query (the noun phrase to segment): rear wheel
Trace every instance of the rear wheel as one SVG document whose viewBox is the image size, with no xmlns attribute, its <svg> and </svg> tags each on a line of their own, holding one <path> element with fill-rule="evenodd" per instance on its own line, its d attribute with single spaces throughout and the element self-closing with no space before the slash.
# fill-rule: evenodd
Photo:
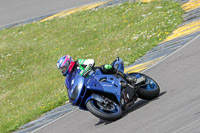
<svg viewBox="0 0 200 133">
<path fill-rule="evenodd" d="M 141 86 L 137 91 L 137 93 L 140 99 L 141 98 L 147 100 L 151 100 L 157 97 L 158 97 L 158 96 L 160 92 L 160 88 L 156 81 L 151 78 L 148 76 L 144 74 L 138 73 L 131 73 L 128 75 L 136 76 L 138 78 L 142 76 L 143 76 L 147 79 L 146 80 L 145 82 L 141 84 Z"/>
<path fill-rule="evenodd" d="M 86 105 L 87 109 L 94 115 L 99 118 L 106 120 L 108 120 L 113 121 L 118 119 L 122 117 L 122 111 L 118 104 L 117 104 L 114 102 L 113 101 L 109 103 L 105 104 L 106 103 L 101 103 L 98 101 L 94 99 L 92 99 L 88 101 Z"/>
</svg>

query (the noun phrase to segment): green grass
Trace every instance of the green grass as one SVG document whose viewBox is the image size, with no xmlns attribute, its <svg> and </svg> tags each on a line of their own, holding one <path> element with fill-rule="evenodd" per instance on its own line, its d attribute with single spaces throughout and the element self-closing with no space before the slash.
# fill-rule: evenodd
<svg viewBox="0 0 200 133">
<path fill-rule="evenodd" d="M 28 24 L 14 28 L 7 29 L 0 31 L 0 109 L 0 133 L 9 132 L 15 130 L 20 126 L 38 117 L 43 113 L 63 104 L 67 99 L 67 93 L 64 84 L 64 79 L 56 68 L 56 63 L 59 58 L 64 55 L 69 54 L 76 60 L 80 58 L 94 58 L 97 66 L 106 63 L 110 63 L 119 55 L 124 61 L 126 66 L 134 62 L 138 58 L 145 54 L 149 50 L 155 46 L 165 38 L 183 21 L 182 14 L 184 13 L 179 4 L 171 1 L 158 1 L 160 2 L 143 3 L 139 2 L 131 3 L 131 2 L 122 4 L 114 7 L 109 7 L 96 10 L 84 11 L 76 13 L 72 15 L 61 18 L 57 18 L 46 22 Z"/>
</svg>

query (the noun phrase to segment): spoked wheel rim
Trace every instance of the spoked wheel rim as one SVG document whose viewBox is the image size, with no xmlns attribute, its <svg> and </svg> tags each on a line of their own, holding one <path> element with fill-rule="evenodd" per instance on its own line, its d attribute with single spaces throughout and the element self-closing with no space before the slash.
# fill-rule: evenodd
<svg viewBox="0 0 200 133">
<path fill-rule="evenodd" d="M 119 108 L 116 104 L 112 102 L 113 103 L 104 104 L 106 103 L 101 103 L 95 100 L 92 101 L 92 106 L 100 111 L 100 112 L 105 113 L 114 114 L 119 112 Z"/>
<path fill-rule="evenodd" d="M 155 81 L 148 77 L 146 77 L 147 79 L 146 83 L 148 84 L 144 87 L 141 87 L 147 90 L 156 90 L 157 89 L 157 85 Z"/>
<path fill-rule="evenodd" d="M 119 105 L 117 104 L 113 101 L 109 102 L 110 103 L 104 102 L 98 102 L 98 100 L 92 99 L 88 101 L 86 105 L 87 108 L 92 114 L 101 119 L 112 121 L 116 120 L 122 117 L 122 111 Z"/>
</svg>

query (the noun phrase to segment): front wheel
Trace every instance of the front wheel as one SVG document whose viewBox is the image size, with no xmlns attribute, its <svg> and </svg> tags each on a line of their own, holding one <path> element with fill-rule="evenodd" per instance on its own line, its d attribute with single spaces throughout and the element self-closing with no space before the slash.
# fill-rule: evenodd
<svg viewBox="0 0 200 133">
<path fill-rule="evenodd" d="M 108 103 L 110 104 L 101 103 L 98 101 L 94 99 L 92 99 L 88 101 L 86 105 L 87 108 L 92 114 L 101 119 L 112 121 L 116 120 L 122 117 L 122 111 L 118 104 L 117 104 L 114 102 Z"/>
<path fill-rule="evenodd" d="M 151 78 L 148 76 L 144 74 L 140 73 L 130 73 L 130 75 L 135 76 L 138 78 L 142 76 L 146 78 L 146 81 L 140 85 L 142 86 L 137 90 L 137 93 L 140 99 L 141 98 L 147 100 L 151 100 L 157 97 L 158 97 L 158 96 L 160 92 L 160 88 L 156 81 Z"/>
</svg>

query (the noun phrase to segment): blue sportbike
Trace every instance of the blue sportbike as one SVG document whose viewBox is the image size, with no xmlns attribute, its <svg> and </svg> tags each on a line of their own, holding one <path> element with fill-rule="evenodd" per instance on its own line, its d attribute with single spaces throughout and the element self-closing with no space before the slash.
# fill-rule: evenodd
<svg viewBox="0 0 200 133">
<path fill-rule="evenodd" d="M 72 105 L 77 106 L 81 109 L 89 111 L 98 118 L 111 121 L 116 120 L 122 117 L 123 110 L 126 110 L 129 106 L 133 105 L 138 98 L 149 100 L 156 98 L 159 95 L 160 91 L 159 85 L 153 79 L 148 76 L 141 73 L 129 73 L 129 75 L 137 77 L 137 81 L 133 84 L 129 83 L 119 75 L 115 74 L 107 74 L 103 72 L 99 67 L 91 71 L 88 77 L 84 77 L 79 74 L 80 70 L 78 69 L 69 77 L 66 78 L 65 82 L 67 89 L 68 87 L 68 92 L 69 100 Z M 122 60 L 118 57 L 112 65 L 119 71 L 124 72 L 124 64 Z M 123 91 L 127 88 L 129 88 L 129 97 L 131 96 L 131 100 L 124 105 L 124 100 L 122 97 Z"/>
</svg>

